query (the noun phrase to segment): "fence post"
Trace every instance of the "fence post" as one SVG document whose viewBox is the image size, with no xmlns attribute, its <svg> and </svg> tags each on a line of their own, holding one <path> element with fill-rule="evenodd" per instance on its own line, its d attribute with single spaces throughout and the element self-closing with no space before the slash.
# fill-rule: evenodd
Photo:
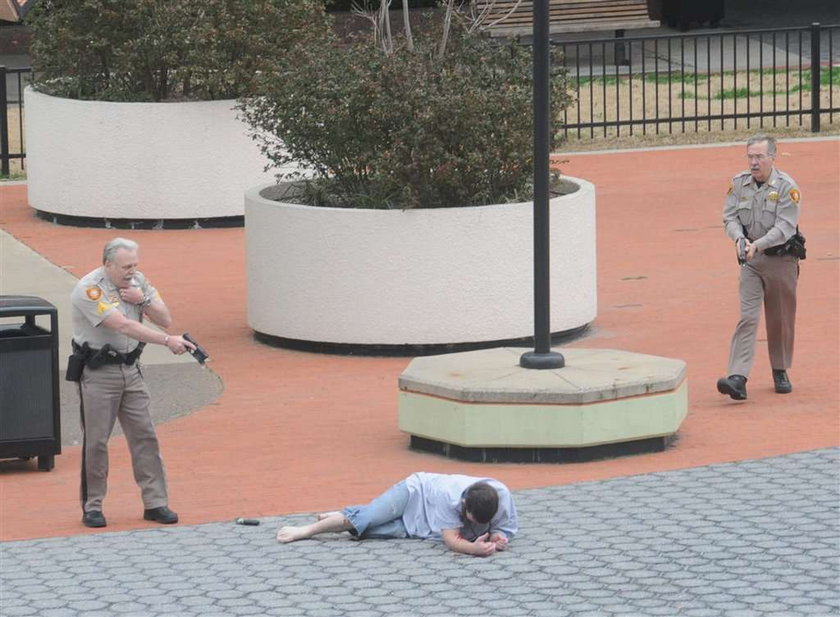
<svg viewBox="0 0 840 617">
<path fill-rule="evenodd" d="M 820 74 L 821 70 L 820 59 L 820 22 L 814 22 L 811 26 L 811 132 L 820 132 Z"/>
<path fill-rule="evenodd" d="M 618 39 L 624 39 L 625 35 L 625 30 L 621 29 L 617 29 L 614 34 L 616 40 L 614 52 L 615 65 L 625 65 L 629 64 L 625 46 L 623 42 L 618 41 Z"/>
<path fill-rule="evenodd" d="M 0 66 L 0 175 L 6 176 L 10 176 L 10 164 L 9 139 L 7 109 L 8 108 L 6 79 L 7 75 L 7 70 L 5 66 Z"/>
</svg>

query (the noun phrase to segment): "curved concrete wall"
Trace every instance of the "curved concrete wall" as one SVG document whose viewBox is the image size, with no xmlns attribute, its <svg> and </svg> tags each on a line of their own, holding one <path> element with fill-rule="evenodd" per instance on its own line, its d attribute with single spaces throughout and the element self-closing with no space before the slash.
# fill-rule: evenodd
<svg viewBox="0 0 840 617">
<path fill-rule="evenodd" d="M 530 204 L 509 204 L 478 207 L 404 210 L 368 210 L 321 208 L 281 203 L 260 197 L 265 185 L 247 192 L 245 200 L 248 300 L 248 321 L 251 328 L 266 335 L 312 342 L 367 345 L 413 345 L 485 342 L 533 336 L 533 302 L 532 209 Z M 576 193 L 551 199 L 551 331 L 558 332 L 580 327 L 594 320 L 597 310 L 596 284 L 595 187 L 587 181 L 569 177 L 581 187 Z"/>
<path fill-rule="evenodd" d="M 63 215 L 112 219 L 183 219 L 239 216 L 243 214 L 243 192 L 256 184 L 273 181 L 273 173 L 262 171 L 268 161 L 260 152 L 257 144 L 247 134 L 247 126 L 236 118 L 235 100 L 173 103 L 120 103 L 73 100 L 49 96 L 27 88 L 25 92 L 28 196 L 30 205 L 37 210 Z"/>
</svg>

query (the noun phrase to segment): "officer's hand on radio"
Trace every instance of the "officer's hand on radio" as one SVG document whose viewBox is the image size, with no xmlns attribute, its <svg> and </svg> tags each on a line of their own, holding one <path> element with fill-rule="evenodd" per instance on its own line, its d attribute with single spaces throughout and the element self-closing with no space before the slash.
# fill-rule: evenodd
<svg viewBox="0 0 840 617">
<path fill-rule="evenodd" d="M 164 343 L 168 349 L 178 356 L 190 350 L 195 350 L 195 345 L 179 335 L 167 335 L 164 341 Z"/>
<path fill-rule="evenodd" d="M 135 305 L 143 303 L 145 300 L 144 292 L 139 287 L 133 286 L 124 288 L 120 288 L 119 293 L 120 299 L 124 302 Z"/>
</svg>

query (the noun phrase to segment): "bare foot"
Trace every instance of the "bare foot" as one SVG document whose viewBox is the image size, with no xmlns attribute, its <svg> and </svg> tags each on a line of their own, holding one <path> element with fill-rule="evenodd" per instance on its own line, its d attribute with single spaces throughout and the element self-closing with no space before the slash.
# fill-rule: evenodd
<svg viewBox="0 0 840 617">
<path fill-rule="evenodd" d="M 332 511 L 330 512 L 318 513 L 316 517 L 318 521 L 320 521 L 330 517 L 335 516 L 340 514 L 340 512 L 336 511 Z"/>
<path fill-rule="evenodd" d="M 277 541 L 281 543 L 288 543 L 310 537 L 309 531 L 307 527 L 302 527 L 286 526 L 279 529 L 276 536 Z"/>
<path fill-rule="evenodd" d="M 311 524 L 298 527 L 292 526 L 286 526 L 279 529 L 276 538 L 278 542 L 285 543 L 312 537 L 319 534 L 345 531 L 349 530 L 353 527 L 346 518 L 340 513 L 327 513 L 324 517 Z"/>
</svg>

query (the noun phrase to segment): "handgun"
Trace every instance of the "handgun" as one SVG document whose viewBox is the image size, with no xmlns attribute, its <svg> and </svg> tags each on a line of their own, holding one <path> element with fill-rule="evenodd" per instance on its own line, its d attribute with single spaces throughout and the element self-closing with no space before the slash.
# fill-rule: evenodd
<svg viewBox="0 0 840 617">
<path fill-rule="evenodd" d="M 188 352 L 202 365 L 204 365 L 206 361 L 210 359 L 208 352 L 193 338 L 186 331 L 181 337 L 194 345 L 196 349 L 188 349 Z"/>
<path fill-rule="evenodd" d="M 738 264 L 742 266 L 746 264 L 747 261 L 746 256 L 746 238 L 742 237 L 737 241 L 737 256 Z"/>
</svg>

